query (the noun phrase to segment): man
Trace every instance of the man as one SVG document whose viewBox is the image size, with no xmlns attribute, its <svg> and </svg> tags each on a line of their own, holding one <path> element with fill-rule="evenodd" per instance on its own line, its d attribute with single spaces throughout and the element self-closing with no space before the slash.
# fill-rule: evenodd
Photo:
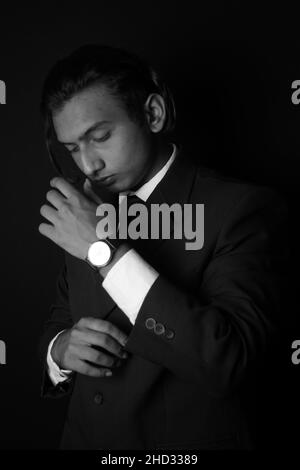
<svg viewBox="0 0 300 470">
<path fill-rule="evenodd" d="M 55 163 L 60 167 L 74 164 L 84 177 L 76 187 L 67 176 L 54 178 L 41 211 L 46 221 L 39 226 L 39 232 L 65 250 L 65 261 L 57 282 L 57 296 L 41 342 L 41 356 L 45 368 L 42 395 L 56 397 L 71 394 L 61 447 L 71 449 L 245 449 L 252 447 L 243 401 L 248 379 L 268 348 L 276 329 L 284 250 L 283 242 L 285 206 L 272 190 L 223 177 L 211 170 L 189 162 L 183 150 L 172 142 L 170 135 L 175 119 L 175 110 L 170 92 L 154 70 L 133 55 L 121 50 L 103 46 L 85 46 L 55 65 L 46 79 L 42 101 L 42 110 L 48 130 L 69 153 Z M 204 206 L 204 245 L 195 250 L 186 248 L 187 236 L 142 240 L 105 238 L 105 233 L 97 230 L 99 220 L 98 209 L 103 202 L 109 202 L 118 210 L 124 196 L 135 195 L 149 209 L 155 204 Z"/>
</svg>

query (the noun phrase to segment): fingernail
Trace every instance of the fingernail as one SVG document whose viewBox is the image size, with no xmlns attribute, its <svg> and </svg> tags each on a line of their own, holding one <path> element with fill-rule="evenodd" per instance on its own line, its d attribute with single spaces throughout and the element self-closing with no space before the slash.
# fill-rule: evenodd
<svg viewBox="0 0 300 470">
<path fill-rule="evenodd" d="M 124 351 L 121 353 L 121 357 L 124 358 L 128 358 L 128 353 Z"/>
<path fill-rule="evenodd" d="M 109 371 L 105 371 L 105 376 L 111 376 L 112 375 L 112 371 L 108 370 Z"/>
</svg>

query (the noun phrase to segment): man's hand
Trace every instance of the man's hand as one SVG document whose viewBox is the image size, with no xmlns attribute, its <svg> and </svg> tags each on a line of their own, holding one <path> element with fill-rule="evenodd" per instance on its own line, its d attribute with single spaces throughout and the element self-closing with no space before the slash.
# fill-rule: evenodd
<svg viewBox="0 0 300 470">
<path fill-rule="evenodd" d="M 127 353 L 123 350 L 128 336 L 125 334 L 114 325 L 111 322 L 91 317 L 82 318 L 82 319 L 71 328 L 65 331 L 58 336 L 53 345 L 51 351 L 51 355 L 53 359 L 60 368 L 69 370 L 93 377 L 104 377 L 109 368 L 121 365 L 121 359 L 126 359 Z M 95 348 L 101 348 L 106 350 L 109 354 L 102 352 Z"/>
<path fill-rule="evenodd" d="M 72 255 L 80 259 L 85 259 L 90 244 L 97 240 L 96 227 L 100 219 L 96 215 L 97 206 L 102 202 L 98 197 L 97 201 L 91 199 L 89 188 L 85 183 L 84 189 L 86 196 L 78 191 L 69 183 L 64 179 L 60 177 L 55 177 L 49 183 L 54 188 L 47 193 L 46 198 L 52 205 L 43 205 L 40 210 L 41 215 L 47 219 L 51 224 L 41 223 L 38 228 L 40 233 L 48 238 Z"/>
</svg>

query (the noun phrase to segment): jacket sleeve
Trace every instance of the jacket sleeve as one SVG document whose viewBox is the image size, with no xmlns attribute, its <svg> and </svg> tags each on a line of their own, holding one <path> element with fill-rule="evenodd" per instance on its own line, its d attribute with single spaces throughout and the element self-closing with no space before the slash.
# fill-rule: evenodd
<svg viewBox="0 0 300 470">
<path fill-rule="evenodd" d="M 287 208 L 282 199 L 272 189 L 251 187 L 225 214 L 213 254 L 199 282 L 199 289 L 197 293 L 186 292 L 161 275 L 155 281 L 144 300 L 126 344 L 127 350 L 155 363 L 162 365 L 180 379 L 197 384 L 209 393 L 217 396 L 231 394 L 244 378 L 249 366 L 261 357 L 277 334 L 277 321 L 280 311 L 281 289 L 285 276 L 285 261 L 287 257 L 285 232 L 287 227 Z"/>
<path fill-rule="evenodd" d="M 44 326 L 44 330 L 39 342 L 39 356 L 41 361 L 42 371 L 42 376 L 41 397 L 49 397 L 58 398 L 71 392 L 74 381 L 75 373 L 63 382 L 58 383 L 55 387 L 51 380 L 48 373 L 47 358 L 48 346 L 52 339 L 61 331 L 73 326 L 73 322 L 69 306 L 68 286 L 67 277 L 67 270 L 66 263 L 65 260 L 59 274 L 56 283 L 56 297 L 54 303 L 51 305 L 49 317 Z"/>
</svg>

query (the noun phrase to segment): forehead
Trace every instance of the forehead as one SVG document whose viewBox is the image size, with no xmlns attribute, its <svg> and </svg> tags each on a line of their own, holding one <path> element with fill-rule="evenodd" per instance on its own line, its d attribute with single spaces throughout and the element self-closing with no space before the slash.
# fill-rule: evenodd
<svg viewBox="0 0 300 470">
<path fill-rule="evenodd" d="M 58 140 L 65 142 L 73 142 L 77 140 L 79 136 L 83 135 L 85 131 L 94 125 L 97 121 L 110 121 L 115 122 L 129 118 L 119 99 L 111 94 L 105 86 L 99 86 L 87 89 L 77 94 L 73 97 L 57 112 L 53 116 L 53 122 Z"/>
</svg>

